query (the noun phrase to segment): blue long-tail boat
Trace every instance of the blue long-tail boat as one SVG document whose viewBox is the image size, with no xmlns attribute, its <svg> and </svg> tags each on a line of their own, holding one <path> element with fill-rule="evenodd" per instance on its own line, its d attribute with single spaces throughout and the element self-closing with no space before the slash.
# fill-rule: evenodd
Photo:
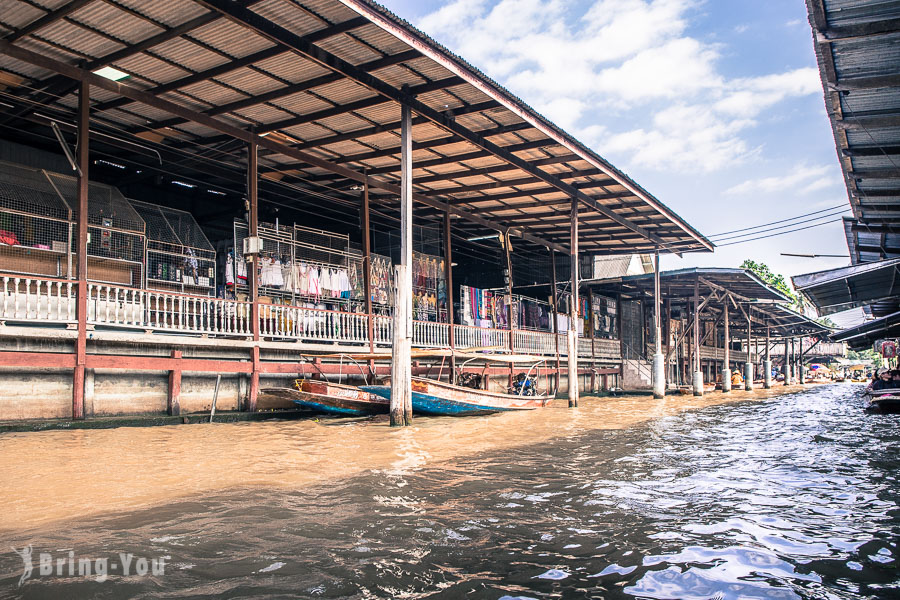
<svg viewBox="0 0 900 600">
<path fill-rule="evenodd" d="M 498 393 L 474 389 L 443 382 L 414 377 L 411 381 L 412 403 L 413 411 L 421 414 L 459 416 L 482 414 L 505 411 L 531 410 L 547 406 L 553 398 L 549 396 L 534 396 Z M 370 386 L 361 386 L 361 389 L 389 400 L 391 396 L 391 388 L 387 385 L 372 385 Z"/>
</svg>

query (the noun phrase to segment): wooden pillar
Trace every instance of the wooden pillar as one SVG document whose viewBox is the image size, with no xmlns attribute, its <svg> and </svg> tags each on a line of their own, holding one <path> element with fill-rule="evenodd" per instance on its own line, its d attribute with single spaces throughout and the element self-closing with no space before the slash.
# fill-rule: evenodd
<svg viewBox="0 0 900 600">
<path fill-rule="evenodd" d="M 260 330 L 260 316 L 258 294 L 258 265 L 259 257 L 257 253 L 253 253 L 248 268 L 248 277 L 251 306 L 251 326 L 254 345 L 251 352 L 252 368 L 249 394 L 247 408 L 247 412 L 255 412 L 257 407 L 257 401 L 259 390 L 259 352 Z M 248 185 L 249 213 L 248 217 L 249 225 L 249 237 L 258 237 L 258 147 L 256 141 L 250 141 L 248 149 Z"/>
<path fill-rule="evenodd" d="M 730 357 L 731 344 L 730 333 L 730 325 L 729 308 L 730 298 L 726 296 L 724 306 L 724 312 L 723 316 L 724 322 L 724 351 L 722 375 L 723 392 L 729 392 L 731 388 Z"/>
<path fill-rule="evenodd" d="M 391 426 L 409 426 L 412 421 L 411 382 L 412 306 L 412 153 L 411 110 L 404 103 L 401 107 L 401 187 L 400 264 L 395 267 L 396 275 L 396 291 L 393 324 L 390 419 Z"/>
<path fill-rule="evenodd" d="M 783 366 L 784 384 L 785 386 L 790 385 L 790 366 L 788 348 L 788 338 L 784 337 L 783 340 Z"/>
<path fill-rule="evenodd" d="M 670 298 L 665 298 L 665 335 L 666 341 L 665 350 L 666 364 L 665 369 L 667 385 L 673 378 L 670 372 L 670 363 L 669 359 L 671 351 L 671 339 L 672 335 L 671 326 L 671 302 Z"/>
<path fill-rule="evenodd" d="M 79 86 L 77 163 L 79 168 L 78 181 L 77 245 L 77 276 L 76 301 L 77 335 L 75 347 L 75 364 L 73 380 L 72 419 L 77 420 L 84 419 L 84 390 L 86 355 L 87 309 L 87 246 L 88 224 L 89 164 L 89 130 L 90 92 L 88 83 L 82 81 Z"/>
<path fill-rule="evenodd" d="M 569 309 L 570 317 L 570 324 L 567 337 L 568 345 L 568 401 L 569 407 L 577 407 L 579 394 L 578 377 L 578 367 L 577 308 L 579 296 L 578 259 L 578 200 L 574 196 L 571 200 L 570 223 L 570 254 L 571 276 L 571 300 Z"/>
<path fill-rule="evenodd" d="M 753 388 L 753 356 L 752 351 L 753 347 L 752 326 L 752 305 L 747 305 L 747 347 L 746 349 L 747 357 L 745 365 L 744 382 L 744 387 L 746 391 L 751 391 Z"/>
<path fill-rule="evenodd" d="M 364 305 L 367 318 L 367 331 L 370 353 L 374 353 L 375 347 L 374 319 L 371 283 L 371 233 L 369 192 L 368 177 L 364 182 L 362 195 L 361 220 L 363 264 L 363 274 L 365 301 Z M 368 360 L 369 374 L 367 378 L 370 382 L 374 378 L 375 366 L 374 359 Z"/>
<path fill-rule="evenodd" d="M 552 305 L 551 310 L 552 315 L 551 322 L 551 330 L 554 336 L 555 352 L 554 394 L 559 387 L 560 369 L 560 358 L 558 328 L 558 319 L 557 315 L 558 309 L 558 301 L 555 250 L 550 249 L 551 275 L 551 301 Z"/>
<path fill-rule="evenodd" d="M 444 212 L 443 227 L 445 266 L 445 273 L 447 301 L 447 312 L 449 344 L 451 350 L 450 363 L 450 374 L 448 379 L 451 384 L 456 382 L 455 334 L 455 313 L 453 301 L 452 253 L 451 234 L 451 224 L 450 213 L 449 210 Z"/>
<path fill-rule="evenodd" d="M 182 351 L 178 350 L 174 350 L 170 353 L 174 363 L 173 367 L 169 372 L 169 376 L 167 402 L 167 414 L 170 416 L 180 416 L 180 397 L 182 373 L 181 368 Z"/>
<path fill-rule="evenodd" d="M 514 349 L 515 345 L 514 341 L 517 322 L 514 322 L 513 299 L 513 276 L 511 263 L 510 246 L 510 239 L 508 233 L 501 233 L 503 245 L 505 252 L 505 258 L 507 274 L 507 295 L 508 299 L 507 312 L 509 327 L 509 350 L 511 354 L 516 353 Z M 508 382 L 508 388 L 512 388 L 514 372 L 514 365 L 511 361 L 509 365 Z"/>
<path fill-rule="evenodd" d="M 797 338 L 798 347 L 797 345 L 797 365 L 796 370 L 797 372 L 798 384 L 805 385 L 805 376 L 803 364 L 803 357 L 802 334 Z"/>
<path fill-rule="evenodd" d="M 703 395 L 704 390 L 703 377 L 701 369 L 700 346 L 699 347 L 700 331 L 699 327 L 700 321 L 700 307 L 699 284 L 699 277 L 695 281 L 693 298 L 694 308 L 693 339 L 693 351 L 695 364 L 694 369 L 692 385 L 694 395 L 698 396 Z"/>
</svg>

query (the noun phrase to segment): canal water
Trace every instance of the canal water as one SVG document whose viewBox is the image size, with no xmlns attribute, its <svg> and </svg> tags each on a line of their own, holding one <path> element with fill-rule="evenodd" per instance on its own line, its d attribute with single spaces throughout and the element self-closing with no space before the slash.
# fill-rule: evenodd
<svg viewBox="0 0 900 600">
<path fill-rule="evenodd" d="M 398 598 L 618 598 L 690 599 L 899 598 L 899 417 L 864 414 L 859 385 L 834 384 L 777 396 L 736 393 L 733 397 L 588 399 L 575 411 L 560 407 L 524 414 L 458 419 L 417 419 L 414 428 L 392 431 L 382 420 L 331 420 L 6 434 L 0 442 L 0 598 L 205 598 L 209 597 Z M 67 557 L 108 561 L 106 578 L 68 573 Z M 33 570 L 24 582 L 22 552 L 30 545 Z M 54 561 L 51 574 L 41 573 L 40 554 Z M 154 574 L 151 563 L 161 558 L 166 564 Z M 122 576 L 124 554 L 131 573 Z"/>
</svg>

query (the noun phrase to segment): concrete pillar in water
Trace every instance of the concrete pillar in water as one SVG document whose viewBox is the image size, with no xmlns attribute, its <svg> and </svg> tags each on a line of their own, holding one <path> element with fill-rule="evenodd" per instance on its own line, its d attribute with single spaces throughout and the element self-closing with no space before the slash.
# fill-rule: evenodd
<svg viewBox="0 0 900 600">
<path fill-rule="evenodd" d="M 703 396 L 704 392 L 704 387 L 703 376 L 702 371 L 698 370 L 693 373 L 692 388 L 693 386 L 693 396 Z"/>
<path fill-rule="evenodd" d="M 665 359 L 661 352 L 653 355 L 652 366 L 652 374 L 653 396 L 658 399 L 665 397 Z"/>
<path fill-rule="evenodd" d="M 753 379 L 754 371 L 752 362 L 749 361 L 745 363 L 744 370 L 745 371 L 744 376 L 745 381 L 744 386 L 746 391 L 753 391 Z"/>
<path fill-rule="evenodd" d="M 765 371 L 764 376 L 764 389 L 771 389 L 772 385 L 772 363 L 769 359 L 764 362 L 764 367 Z"/>
<path fill-rule="evenodd" d="M 732 388 L 731 377 L 731 370 L 727 367 L 723 368 L 721 373 L 722 377 L 722 391 L 726 393 L 730 392 Z"/>
</svg>

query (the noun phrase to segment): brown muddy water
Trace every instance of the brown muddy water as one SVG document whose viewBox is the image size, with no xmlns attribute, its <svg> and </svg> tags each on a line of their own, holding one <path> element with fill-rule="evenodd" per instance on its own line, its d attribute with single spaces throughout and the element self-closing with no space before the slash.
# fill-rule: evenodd
<svg viewBox="0 0 900 600">
<path fill-rule="evenodd" d="M 694 397 L 587 399 L 574 411 L 559 405 L 542 411 L 467 418 L 418 418 L 410 429 L 392 429 L 381 419 L 336 419 L 4 434 L 0 439 L 0 598 L 246 598 L 717 598 L 900 598 L 900 576 L 895 563 L 900 538 L 898 416 L 865 415 L 857 385 L 837 384 L 777 395 L 762 392 Z"/>
</svg>

